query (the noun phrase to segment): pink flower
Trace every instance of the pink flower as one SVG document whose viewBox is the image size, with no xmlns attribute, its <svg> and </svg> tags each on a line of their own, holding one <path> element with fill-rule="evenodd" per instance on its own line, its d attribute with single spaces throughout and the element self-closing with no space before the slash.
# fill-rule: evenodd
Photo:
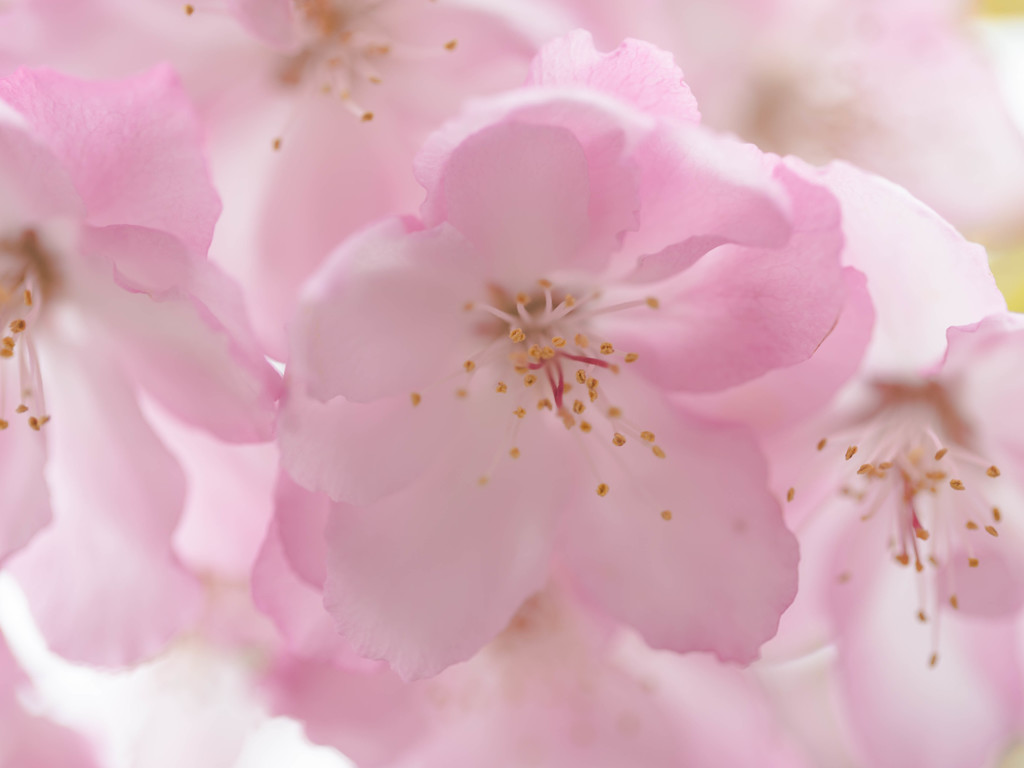
<svg viewBox="0 0 1024 768">
<path fill-rule="evenodd" d="M 1024 431 L 1016 418 L 1018 393 L 1016 368 L 1024 352 L 1024 326 L 1018 316 L 1009 315 L 988 270 L 984 250 L 967 242 L 939 217 L 895 186 L 839 163 L 812 175 L 835 191 L 842 203 L 847 263 L 863 271 L 874 305 L 874 332 L 858 375 L 825 412 L 798 428 L 766 438 L 777 486 L 791 498 L 786 513 L 801 541 L 801 590 L 769 655 L 801 653 L 831 641 L 836 646 L 835 676 L 856 744 L 871 766 L 922 764 L 954 767 L 984 764 L 1013 734 L 1023 697 L 1016 657 L 1016 621 L 1024 601 L 1024 573 L 1018 555 L 1022 532 L 1014 511 L 1024 494 Z M 810 366 L 802 375 L 821 375 Z"/>
<path fill-rule="evenodd" d="M 0 82 L 0 181 L 4 202 L 0 234 L 0 315 L 7 331 L 0 354 L 1 450 L 17 459 L 0 463 L 5 498 L 23 502 L 21 507 L 4 503 L 2 553 L 9 556 L 48 522 L 52 506 L 56 523 L 38 537 L 13 566 L 49 644 L 62 655 L 94 663 L 121 664 L 151 656 L 195 612 L 197 585 L 172 556 L 169 543 L 183 507 L 185 488 L 181 470 L 148 425 L 137 401 L 142 391 L 175 416 L 229 441 L 267 440 L 272 434 L 279 380 L 253 340 L 236 286 L 204 259 L 219 209 L 199 146 L 199 127 L 180 87 L 167 69 L 159 69 L 124 81 L 87 83 L 45 71 L 22 71 Z"/>
<path fill-rule="evenodd" d="M 841 157 L 903 185 L 972 237 L 1010 241 L 1023 235 L 1020 213 L 1024 200 L 1024 138 L 1012 119 L 993 72 L 969 22 L 973 4 L 962 0 L 823 1 L 810 3 L 803 0 L 656 0 L 625 5 L 612 0 L 562 0 L 561 4 L 577 10 L 577 22 L 593 30 L 599 41 L 610 42 L 631 34 L 675 52 L 700 102 L 708 125 L 732 131 L 770 151 L 795 154 L 815 163 Z"/>
<path fill-rule="evenodd" d="M 832 196 L 749 147 L 710 135 L 680 117 L 697 113 L 669 57 L 639 42 L 600 57 L 583 32 L 549 45 L 534 64 L 534 86 L 483 102 L 436 134 L 420 154 L 416 171 L 428 192 L 421 217 L 385 221 L 343 244 L 309 285 L 293 327 L 290 387 L 280 426 L 284 466 L 301 485 L 330 494 L 325 601 L 357 652 L 387 661 L 404 677 L 429 675 L 471 655 L 505 626 L 523 600 L 543 585 L 553 564 L 565 570 L 591 605 L 639 629 L 649 644 L 674 650 L 711 650 L 726 660 L 751 661 L 792 596 L 795 549 L 764 486 L 761 457 L 743 430 L 704 421 L 674 406 L 668 396 L 678 389 L 713 390 L 807 358 L 835 322 L 842 296 L 838 210 Z"/>
</svg>

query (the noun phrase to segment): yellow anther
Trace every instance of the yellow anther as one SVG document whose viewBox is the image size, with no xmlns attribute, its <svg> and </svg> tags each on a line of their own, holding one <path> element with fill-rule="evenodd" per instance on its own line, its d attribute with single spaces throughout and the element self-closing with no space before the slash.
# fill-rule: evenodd
<svg viewBox="0 0 1024 768">
<path fill-rule="evenodd" d="M 4 348 L 0 348 L 0 358 L 12 358 L 14 354 L 13 349 L 6 347 L 2 347 Z"/>
<path fill-rule="evenodd" d="M 555 355 L 555 351 L 552 347 L 548 346 L 544 346 L 541 350 L 540 355 L 542 359 L 552 359 Z"/>
<path fill-rule="evenodd" d="M 33 429 L 37 431 L 39 430 L 41 425 L 38 419 L 33 416 L 28 419 L 28 425 Z"/>
<path fill-rule="evenodd" d="M 993 518 L 996 523 L 1001 522 L 1001 510 L 997 507 L 993 507 L 992 512 Z"/>
<path fill-rule="evenodd" d="M 41 427 L 48 423 L 51 419 L 51 417 L 47 415 L 48 416 L 44 416 L 39 419 L 39 426 Z"/>
<path fill-rule="evenodd" d="M 952 479 L 949 484 L 951 488 L 961 491 L 966 489 L 962 481 L 958 479 Z"/>
<path fill-rule="evenodd" d="M 977 523 L 973 521 L 967 521 L 965 526 L 967 530 L 977 530 L 979 527 Z"/>
<path fill-rule="evenodd" d="M 656 445 L 652 446 L 652 451 L 655 456 L 662 459 L 666 457 L 666 455 L 663 449 Z"/>
<path fill-rule="evenodd" d="M 1000 476 L 1000 471 L 994 464 L 987 469 L 986 474 L 990 477 L 995 478 Z"/>
<path fill-rule="evenodd" d="M 592 403 L 598 399 L 599 395 L 596 389 L 590 389 L 588 393 L 589 398 Z"/>
<path fill-rule="evenodd" d="M 463 366 L 466 372 L 471 372 L 475 370 L 476 366 L 475 362 L 471 360 L 468 360 L 464 362 Z"/>
<path fill-rule="evenodd" d="M 472 311 L 475 307 L 475 303 L 472 301 L 466 301 L 463 306 L 463 311 Z"/>
<path fill-rule="evenodd" d="M 614 348 L 612 344 L 608 342 L 605 342 L 600 345 L 600 353 L 607 355 L 614 353 Z"/>
<path fill-rule="evenodd" d="M 581 414 L 585 411 L 585 406 L 583 402 L 577 399 L 573 401 L 572 411 L 578 415 Z"/>
<path fill-rule="evenodd" d="M 622 434 L 618 433 L 614 433 L 612 440 L 613 444 L 620 447 L 626 443 L 626 438 Z"/>
<path fill-rule="evenodd" d="M 536 375 L 530 373 L 523 377 L 523 381 L 524 385 L 529 387 L 536 383 L 537 379 Z"/>
<path fill-rule="evenodd" d="M 624 358 L 625 363 L 631 363 L 636 361 L 639 357 L 637 353 L 627 353 Z"/>
<path fill-rule="evenodd" d="M 578 383 L 583 384 L 587 383 L 587 377 L 585 369 L 577 369 L 575 377 Z"/>
<path fill-rule="evenodd" d="M 603 497 L 607 495 L 609 491 L 608 485 L 604 483 L 600 483 L 597 487 L 596 491 L 599 496 Z"/>
<path fill-rule="evenodd" d="M 525 417 L 526 413 L 527 413 L 525 409 L 521 407 L 517 407 L 513 412 L 517 417 L 521 419 Z"/>
<path fill-rule="evenodd" d="M 457 46 L 457 39 L 452 39 L 444 44 L 444 48 L 449 51 L 454 51 Z"/>
<path fill-rule="evenodd" d="M 658 299 L 654 297 L 648 297 L 644 300 L 647 306 L 653 309 L 657 309 L 660 307 L 660 303 Z"/>
<path fill-rule="evenodd" d="M 26 329 L 27 325 L 25 319 L 15 319 L 9 324 L 10 330 L 14 333 L 21 333 Z"/>
<path fill-rule="evenodd" d="M 496 386 L 496 393 L 506 393 L 508 388 L 504 382 L 499 381 Z"/>
<path fill-rule="evenodd" d="M 5 347 L 13 349 L 15 346 L 15 341 L 13 337 L 7 336 L 2 339 L 2 343 Z"/>
<path fill-rule="evenodd" d="M 580 421 L 580 430 L 585 433 L 589 433 L 592 429 L 592 425 L 586 421 Z"/>
<path fill-rule="evenodd" d="M 537 281 L 537 282 L 540 287 L 546 289 L 550 289 L 553 285 L 552 281 L 545 279 L 541 279 Z"/>
<path fill-rule="evenodd" d="M 410 394 L 410 398 L 411 402 L 414 407 L 419 405 L 422 400 L 421 394 L 414 392 Z"/>
<path fill-rule="evenodd" d="M 374 113 L 369 111 L 362 113 L 360 118 L 362 122 L 371 122 L 374 118 Z"/>
<path fill-rule="evenodd" d="M 509 451 L 509 456 L 514 459 L 520 458 L 520 450 L 516 447 L 512 447 Z"/>
<path fill-rule="evenodd" d="M 607 414 L 608 418 L 614 419 L 622 417 L 622 413 L 621 409 L 615 406 L 613 406 L 608 408 Z"/>
<path fill-rule="evenodd" d="M 28 411 L 28 407 L 24 404 L 20 404 L 15 409 L 16 413 L 20 414 L 24 413 Z"/>
<path fill-rule="evenodd" d="M 878 469 L 883 471 L 892 468 L 893 464 L 892 462 L 887 461 L 879 464 Z"/>
<path fill-rule="evenodd" d="M 934 454 L 934 459 L 937 461 L 942 459 L 948 452 L 948 448 L 943 448 L 939 450 Z"/>
<path fill-rule="evenodd" d="M 560 348 L 564 347 L 567 342 L 563 337 L 557 336 L 552 338 L 551 342 L 555 347 Z"/>
<path fill-rule="evenodd" d="M 959 606 L 958 601 L 958 597 L 954 594 L 949 597 L 950 606 L 954 609 L 958 609 Z"/>
<path fill-rule="evenodd" d="M 915 568 L 918 573 L 922 572 L 924 570 L 924 566 L 920 560 L 915 561 Z"/>
<path fill-rule="evenodd" d="M 553 406 L 551 402 L 548 398 L 544 398 L 539 400 L 537 404 L 537 409 L 540 410 L 546 409 L 549 410 L 553 410 Z"/>
<path fill-rule="evenodd" d="M 460 399 L 464 399 L 468 397 L 468 391 L 462 388 L 458 388 L 455 392 L 456 397 Z"/>
<path fill-rule="evenodd" d="M 599 380 L 593 377 L 586 380 L 587 389 L 596 389 L 599 384 Z"/>
<path fill-rule="evenodd" d="M 989 525 L 984 528 L 988 534 L 994 537 L 998 537 L 998 530 L 993 526 Z"/>
<path fill-rule="evenodd" d="M 908 553 L 901 553 L 894 558 L 898 563 L 904 566 L 909 565 L 910 559 Z"/>
<path fill-rule="evenodd" d="M 787 492 L 786 496 L 787 502 L 792 502 L 795 497 L 795 488 L 790 487 Z"/>
<path fill-rule="evenodd" d="M 33 302 L 33 295 L 31 289 L 24 289 L 23 299 L 25 306 L 32 306 Z"/>
<path fill-rule="evenodd" d="M 575 298 L 571 295 L 567 294 L 563 300 L 566 307 L 571 308 L 575 306 L 576 302 Z"/>
<path fill-rule="evenodd" d="M 516 299 L 516 303 L 524 305 L 529 303 L 530 298 L 526 293 L 522 293 L 522 292 L 517 294 Z"/>
<path fill-rule="evenodd" d="M 930 538 L 930 533 L 926 529 L 922 528 L 916 528 L 915 533 L 916 537 L 924 542 Z"/>
<path fill-rule="evenodd" d="M 873 465 L 869 463 L 861 465 L 857 472 L 858 475 L 861 475 L 869 473 L 874 469 Z"/>
<path fill-rule="evenodd" d="M 857 446 L 849 446 L 845 454 L 846 460 L 850 460 L 857 452 L 858 448 Z"/>
<path fill-rule="evenodd" d="M 925 613 L 923 611 L 919 611 L 917 615 L 918 620 L 923 623 L 927 621 L 927 617 Z"/>
<path fill-rule="evenodd" d="M 817 451 L 821 451 L 825 448 L 827 444 L 827 440 L 826 438 L 822 438 L 817 444 Z"/>
<path fill-rule="evenodd" d="M 534 344 L 529 347 L 528 351 L 528 355 L 536 359 L 539 359 L 541 355 L 541 348 L 538 344 Z"/>
<path fill-rule="evenodd" d="M 973 568 L 978 567 L 979 563 L 979 558 L 969 557 L 968 560 L 968 565 Z"/>
<path fill-rule="evenodd" d="M 587 337 L 581 333 L 579 333 L 575 335 L 574 340 L 575 344 L 579 347 L 584 348 L 588 347 L 589 341 Z"/>
<path fill-rule="evenodd" d="M 566 429 L 570 429 L 574 426 L 576 422 L 574 417 L 570 413 L 563 412 L 561 417 L 564 425 Z"/>
<path fill-rule="evenodd" d="M 0 430 L 4 430 L 8 428 L 9 426 L 9 422 L 5 420 L 1 419 L 0 420 Z"/>
<path fill-rule="evenodd" d="M 489 480 L 489 477 L 485 475 L 478 477 L 478 483 L 480 486 L 484 486 L 488 484 Z"/>
<path fill-rule="evenodd" d="M 644 441 L 653 443 L 655 439 L 655 433 L 648 431 L 643 431 L 640 436 Z"/>
<path fill-rule="evenodd" d="M 524 364 L 518 364 L 514 366 L 514 372 L 521 375 L 524 375 L 529 372 L 530 369 L 528 365 Z"/>
<path fill-rule="evenodd" d="M 925 472 L 925 476 L 929 479 L 934 480 L 942 480 L 947 477 L 947 473 L 940 471 L 933 471 Z"/>
<path fill-rule="evenodd" d="M 282 148 L 282 139 L 279 137 L 275 137 L 272 142 L 272 146 L 273 150 L 278 151 Z"/>
<path fill-rule="evenodd" d="M 190 4 L 186 4 L 184 7 L 184 11 L 187 16 L 190 16 L 194 14 L 195 10 L 194 6 Z"/>
<path fill-rule="evenodd" d="M 523 342 L 526 338 L 526 333 L 520 328 L 512 328 L 509 333 L 509 338 L 515 343 Z"/>
<path fill-rule="evenodd" d="M 670 521 L 672 518 L 672 512 L 666 509 L 661 512 L 661 518 L 666 521 Z"/>
<path fill-rule="evenodd" d="M 933 668 L 937 665 L 938 659 L 938 653 L 933 653 L 929 660 L 929 667 Z"/>
</svg>

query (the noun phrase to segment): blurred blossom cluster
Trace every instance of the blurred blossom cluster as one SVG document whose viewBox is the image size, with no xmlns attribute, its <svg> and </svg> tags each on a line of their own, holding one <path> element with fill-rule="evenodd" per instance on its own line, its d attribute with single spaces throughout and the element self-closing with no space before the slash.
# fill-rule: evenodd
<svg viewBox="0 0 1024 768">
<path fill-rule="evenodd" d="M 0 768 L 747 768 L 1010 768 L 1024 764 L 1024 315 L 1024 185 L 1024 134 L 1012 115 L 1024 86 L 995 64 L 996 39 L 1024 54 L 1024 4 L 1002 0 L 198 0 L 0 0 Z"/>
</svg>

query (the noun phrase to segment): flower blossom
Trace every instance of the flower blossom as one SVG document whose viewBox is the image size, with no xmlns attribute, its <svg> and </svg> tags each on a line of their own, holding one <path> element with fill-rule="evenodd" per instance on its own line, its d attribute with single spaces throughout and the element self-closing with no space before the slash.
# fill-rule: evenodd
<svg viewBox="0 0 1024 768">
<path fill-rule="evenodd" d="M 5 200 L 0 230 L 0 316 L 4 324 L 0 353 L 0 467 L 3 491 L 0 555 L 6 558 L 32 542 L 11 564 L 50 646 L 65 657 L 97 663 L 123 664 L 151 656 L 197 608 L 197 584 L 171 554 L 170 541 L 183 507 L 185 489 L 182 471 L 148 424 L 137 401 L 142 393 L 177 418 L 233 443 L 266 440 L 273 434 L 274 408 L 280 381 L 255 344 L 237 288 L 205 258 L 220 205 L 208 177 L 196 119 L 175 77 L 164 67 L 124 81 L 87 83 L 50 72 L 22 70 L 0 82 L 0 189 Z"/>
<path fill-rule="evenodd" d="M 284 466 L 301 485 L 332 497 L 327 533 L 326 605 L 358 653 L 387 660 L 403 677 L 428 675 L 469 656 L 504 627 L 523 600 L 546 583 L 551 567 L 564 568 L 589 605 L 635 627 L 655 647 L 713 651 L 725 660 L 751 661 L 792 596 L 796 549 L 764 484 L 762 458 L 744 430 L 704 420 L 671 404 L 675 390 L 715 390 L 808 358 L 833 326 L 843 299 L 838 209 L 831 195 L 755 149 L 705 132 L 696 124 L 697 109 L 669 55 L 632 40 L 609 54 L 598 54 L 584 32 L 546 46 L 532 67 L 532 86 L 485 101 L 434 135 L 418 156 L 417 173 L 428 193 L 419 218 L 388 219 L 344 243 L 307 287 L 293 329 L 288 392 L 279 430 Z"/>
</svg>

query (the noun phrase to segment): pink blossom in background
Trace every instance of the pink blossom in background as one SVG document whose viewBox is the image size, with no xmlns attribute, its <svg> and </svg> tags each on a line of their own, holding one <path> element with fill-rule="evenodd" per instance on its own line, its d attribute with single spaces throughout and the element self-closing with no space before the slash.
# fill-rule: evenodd
<svg viewBox="0 0 1024 768">
<path fill-rule="evenodd" d="M 31 511 L 39 528 L 53 513 L 54 521 L 12 565 L 44 633 L 54 649 L 71 658 L 106 664 L 132 663 L 156 653 L 196 609 L 197 586 L 170 552 L 170 539 L 180 515 L 185 492 L 181 470 L 147 424 L 135 401 L 141 388 L 173 414 L 228 441 L 264 441 L 272 434 L 279 377 L 265 362 L 250 333 L 238 288 L 204 258 L 219 208 L 199 144 L 200 130 L 176 79 L 164 68 L 128 80 L 90 84 L 45 71 L 22 71 L 2 81 L 5 208 L 3 230 L 2 314 L 7 331 L 0 354 L 4 435 L 31 448 L 4 467 L 4 485 L 32 504 L 4 508 L 9 551 L 25 544 L 24 518 Z"/>
<path fill-rule="evenodd" d="M 300 484 L 333 497 L 327 528 L 326 606 L 358 653 L 387 660 L 403 677 L 427 676 L 468 657 L 504 627 L 520 603 L 545 582 L 553 562 L 565 569 L 592 607 L 636 627 L 656 647 L 715 651 L 722 659 L 750 662 L 792 595 L 795 552 L 764 484 L 760 455 L 742 430 L 702 420 L 670 404 L 674 389 L 716 389 L 807 358 L 836 321 L 842 296 L 838 210 L 832 196 L 749 147 L 715 137 L 694 125 L 695 108 L 668 56 L 637 42 L 599 57 L 583 33 L 549 44 L 533 66 L 534 86 L 478 105 L 433 136 L 418 158 L 418 173 L 427 190 L 422 219 L 406 218 L 380 223 L 344 244 L 310 284 L 293 327 L 289 393 L 280 424 L 283 465 Z M 622 72 L 647 74 L 633 82 Z"/>
</svg>

